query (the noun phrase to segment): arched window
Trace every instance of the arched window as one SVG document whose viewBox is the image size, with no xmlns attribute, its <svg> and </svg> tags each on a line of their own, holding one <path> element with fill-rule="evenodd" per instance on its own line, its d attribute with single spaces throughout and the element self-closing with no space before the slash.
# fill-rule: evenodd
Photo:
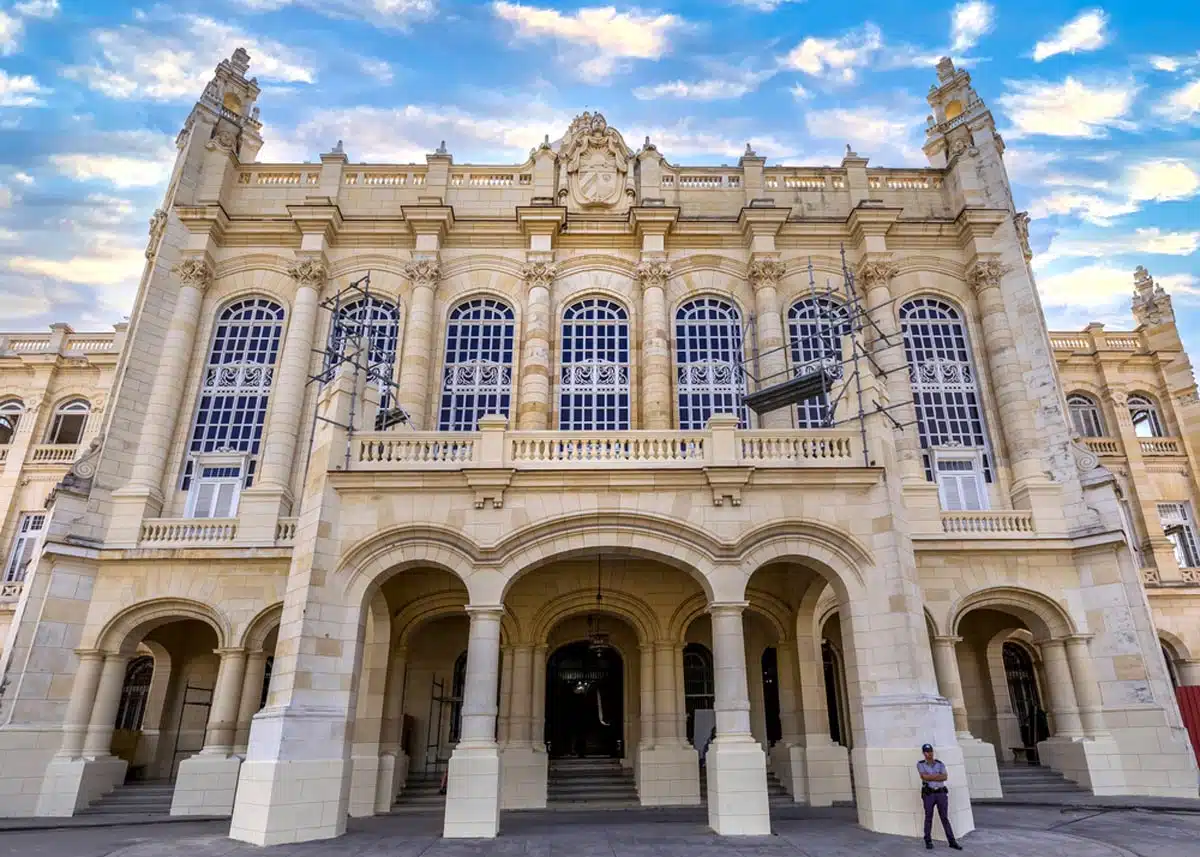
<svg viewBox="0 0 1200 857">
<path fill-rule="evenodd" d="M 715 689 L 712 654 L 707 647 L 698 643 L 691 643 L 684 647 L 683 658 L 683 676 L 685 701 L 687 738 L 690 743 L 694 740 L 695 718 L 695 711 L 713 709 L 715 704 Z"/>
<path fill-rule="evenodd" d="M 1002 659 L 1004 664 L 1012 709 L 1017 718 L 1019 730 L 1025 747 L 1032 748 L 1050 736 L 1045 712 L 1042 708 L 1033 660 L 1026 648 L 1018 643 L 1009 641 L 1002 644 Z"/>
<path fill-rule="evenodd" d="M 266 705 L 269 693 L 271 679 L 274 663 L 274 655 L 268 655 L 265 661 L 263 681 L 261 686 L 259 704 L 257 710 L 261 710 Z"/>
<path fill-rule="evenodd" d="M 776 647 L 768 647 L 764 650 L 761 660 L 761 671 L 763 690 L 763 703 L 768 744 L 772 746 L 782 738 L 782 728 L 780 706 L 780 687 L 778 671 L 778 653 Z"/>
<path fill-rule="evenodd" d="M 515 332 L 514 314 L 511 307 L 499 300 L 478 297 L 459 304 L 450 313 L 446 336 L 445 363 L 439 419 L 439 431 L 475 431 L 480 417 L 495 414 L 508 416 L 511 406 L 512 372 Z"/>
<path fill-rule="evenodd" d="M 991 482 L 991 461 L 979 392 L 964 323 L 957 309 L 945 302 L 934 298 L 916 298 L 901 306 L 900 316 L 919 432 L 927 478 L 938 483 L 941 506 L 948 511 L 987 509 L 986 482 Z"/>
<path fill-rule="evenodd" d="M 559 428 L 565 430 L 628 430 L 630 426 L 630 357 L 628 316 L 625 309 L 613 301 L 602 298 L 589 298 L 577 302 L 565 310 L 562 325 L 562 362 L 560 378 Z"/>
<path fill-rule="evenodd" d="M 461 723 L 466 680 L 467 652 L 463 651 L 456 659 L 453 670 L 451 696 L 451 715 L 449 727 L 449 743 L 458 743 L 461 733 Z"/>
<path fill-rule="evenodd" d="M 733 304 L 717 298 L 698 298 L 681 305 L 676 314 L 676 333 L 679 428 L 683 430 L 699 430 L 704 428 L 712 414 L 724 413 L 738 415 L 741 427 L 748 426 L 748 411 L 742 401 L 745 394 L 744 354 L 740 314 Z"/>
<path fill-rule="evenodd" d="M 1163 437 L 1164 433 L 1161 420 L 1154 402 L 1150 397 L 1142 394 L 1135 394 L 1128 397 L 1127 404 L 1136 437 Z"/>
<path fill-rule="evenodd" d="M 143 722 L 154 666 L 154 659 L 149 656 L 140 656 L 131 660 L 127 666 L 114 728 L 121 730 L 140 730 Z"/>
<path fill-rule="evenodd" d="M 387 300 L 371 297 L 354 301 L 341 307 L 334 319 L 330 333 L 330 353 L 340 353 L 346 339 L 350 337 L 365 337 L 369 339 L 369 377 L 376 382 L 380 392 L 380 410 L 392 407 L 392 384 L 394 380 L 396 357 L 399 334 L 399 310 L 395 304 Z"/>
<path fill-rule="evenodd" d="M 850 332 L 845 306 L 828 297 L 820 296 L 806 298 L 794 303 L 789 310 L 789 330 L 792 370 L 795 375 L 805 374 L 821 363 L 831 361 L 835 364 L 834 375 L 841 377 L 842 338 Z M 821 393 L 797 405 L 797 423 L 800 428 L 815 428 L 828 426 L 832 421 L 827 393 Z"/>
<path fill-rule="evenodd" d="M 12 443 L 21 417 L 24 409 L 22 401 L 11 399 L 0 403 L 0 445 L 6 445 Z"/>
<path fill-rule="evenodd" d="M 1069 396 L 1067 400 L 1069 413 L 1073 428 L 1080 435 L 1084 437 L 1104 437 L 1104 427 L 1100 410 L 1096 403 L 1088 396 L 1076 393 Z"/>
<path fill-rule="evenodd" d="M 58 406 L 54 414 L 47 437 L 47 444 L 66 445 L 77 445 L 81 441 L 90 411 L 90 404 L 84 399 L 73 399 Z"/>
<path fill-rule="evenodd" d="M 284 312 L 280 305 L 268 298 L 245 298 L 228 305 L 218 317 L 203 378 L 181 486 L 185 490 L 189 488 L 195 475 L 196 456 L 204 453 L 225 452 L 244 453 L 247 462 L 233 478 L 248 487 L 252 484 L 263 433 L 274 368 L 281 346 Z M 218 467 L 222 474 L 213 478 L 226 478 L 230 467 Z"/>
<path fill-rule="evenodd" d="M 1161 651 L 1166 667 L 1169 679 L 1173 688 L 1179 688 L 1179 681 L 1173 656 L 1170 650 L 1165 645 L 1161 647 Z"/>
</svg>

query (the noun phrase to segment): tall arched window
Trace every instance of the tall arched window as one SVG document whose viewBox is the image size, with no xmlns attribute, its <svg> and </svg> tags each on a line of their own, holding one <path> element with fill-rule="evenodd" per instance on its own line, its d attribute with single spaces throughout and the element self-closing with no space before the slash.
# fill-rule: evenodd
<svg viewBox="0 0 1200 857">
<path fill-rule="evenodd" d="M 460 740 L 463 708 L 463 702 L 465 695 L 466 671 L 468 654 L 464 651 L 457 657 L 453 669 L 451 691 L 451 710 L 448 741 L 453 744 Z"/>
<path fill-rule="evenodd" d="M 508 416 L 511 406 L 512 372 L 515 332 L 514 311 L 507 304 L 491 298 L 477 298 L 460 303 L 450 313 L 447 331 L 439 425 L 439 431 L 475 431 L 480 417 L 493 414 Z"/>
<path fill-rule="evenodd" d="M 559 427 L 564 430 L 628 430 L 630 426 L 630 356 L 628 315 L 621 305 L 605 298 L 589 298 L 577 302 L 565 310 L 562 325 L 562 362 L 560 378 Z"/>
<path fill-rule="evenodd" d="M 1155 403 L 1149 396 L 1142 394 L 1135 394 L 1128 397 L 1127 404 L 1136 437 L 1160 437 L 1164 436 L 1163 426 Z"/>
<path fill-rule="evenodd" d="M 131 660 L 127 666 L 114 728 L 120 730 L 141 730 L 154 668 L 154 658 L 149 656 L 140 656 Z"/>
<path fill-rule="evenodd" d="M 709 418 L 716 413 L 736 414 L 743 428 L 748 425 L 748 411 L 742 401 L 745 394 L 744 354 L 740 314 L 733 304 L 717 298 L 698 298 L 681 305 L 676 314 L 676 333 L 679 428 L 683 430 L 699 430 L 705 428 Z"/>
<path fill-rule="evenodd" d="M 964 323 L 958 310 L 948 303 L 934 298 L 916 298 L 901 306 L 900 315 L 921 445 L 925 452 L 924 459 L 927 478 L 938 483 L 942 507 L 949 511 L 987 509 L 986 482 L 991 482 L 991 461 L 979 392 Z"/>
<path fill-rule="evenodd" d="M 841 376 L 842 339 L 850 332 L 845 306 L 828 297 L 819 296 L 802 299 L 793 304 L 789 311 L 789 331 L 792 368 L 793 373 L 800 374 L 810 371 L 819 362 L 831 361 L 836 364 L 834 375 Z M 797 419 L 799 428 L 817 428 L 829 425 L 832 421 L 827 393 L 821 393 L 797 405 Z"/>
<path fill-rule="evenodd" d="M 83 399 L 74 399 L 59 405 L 54 414 L 47 436 L 46 442 L 50 444 L 67 445 L 76 445 L 80 443 L 82 438 L 91 407 L 89 402 Z"/>
<path fill-rule="evenodd" d="M 1022 740 L 1025 747 L 1032 748 L 1049 736 L 1045 713 L 1042 709 L 1033 661 L 1028 651 L 1018 643 L 1007 641 L 1002 644 L 1002 659 L 1004 664 L 1012 709 L 1017 718 Z"/>
<path fill-rule="evenodd" d="M 24 409 L 22 401 L 11 399 L 0 403 L 0 445 L 6 445 L 12 443 L 21 417 Z"/>
<path fill-rule="evenodd" d="M 1073 428 L 1081 437 L 1104 437 L 1104 427 L 1100 410 L 1095 401 L 1085 395 L 1077 393 L 1069 396 L 1067 400 L 1069 414 Z"/>
<path fill-rule="evenodd" d="M 704 645 L 697 643 L 690 643 L 685 646 L 683 654 L 683 673 L 686 719 L 686 732 L 689 743 L 694 740 L 695 714 L 697 710 L 713 709 L 715 705 L 714 667 L 711 652 Z"/>
<path fill-rule="evenodd" d="M 246 457 L 245 471 L 233 477 L 248 487 L 252 484 L 263 433 L 274 368 L 280 350 L 283 331 L 284 309 L 269 298 L 253 297 L 234 301 L 222 311 L 217 321 L 203 378 L 181 486 L 188 490 L 195 475 L 196 456 L 206 453 L 225 452 L 243 453 Z M 213 478 L 227 478 L 229 468 L 221 467 L 222 474 Z"/>
<path fill-rule="evenodd" d="M 392 388 L 390 382 L 394 381 L 396 356 L 399 334 L 399 310 L 393 302 L 373 297 L 351 302 L 340 308 L 334 319 L 330 334 L 330 353 L 340 353 L 345 340 L 349 337 L 360 336 L 370 338 L 369 351 L 370 379 L 376 382 L 380 392 L 380 410 L 392 407 Z"/>
</svg>

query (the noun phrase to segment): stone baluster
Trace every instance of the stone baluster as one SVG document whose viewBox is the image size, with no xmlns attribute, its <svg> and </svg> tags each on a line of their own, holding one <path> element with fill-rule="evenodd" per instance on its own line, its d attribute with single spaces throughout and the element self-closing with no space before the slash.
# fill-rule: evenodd
<svg viewBox="0 0 1200 857">
<path fill-rule="evenodd" d="M 642 383 L 641 388 L 642 428 L 653 430 L 669 430 L 673 424 L 671 365 L 665 287 L 671 276 L 671 268 L 665 258 L 648 258 L 639 263 L 636 273 L 642 289 Z"/>
<path fill-rule="evenodd" d="M 522 430 L 548 430 L 551 410 L 551 308 L 550 290 L 557 272 L 557 267 L 549 256 L 532 255 L 521 273 L 527 285 L 524 346 L 520 374 L 517 427 Z"/>
<path fill-rule="evenodd" d="M 440 266 L 437 258 L 421 258 L 408 263 L 403 271 L 412 284 L 412 292 L 406 325 L 402 354 L 398 392 L 398 404 L 409 414 L 409 424 L 417 430 L 428 430 L 434 427 L 426 422 L 429 403 L 429 382 L 433 365 L 432 356 L 434 325 L 434 296 L 440 277 Z"/>
</svg>

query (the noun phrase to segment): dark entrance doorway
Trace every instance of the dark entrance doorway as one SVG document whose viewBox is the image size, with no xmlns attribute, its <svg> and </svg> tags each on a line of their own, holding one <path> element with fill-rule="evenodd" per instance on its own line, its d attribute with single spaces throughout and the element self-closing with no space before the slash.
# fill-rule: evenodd
<svg viewBox="0 0 1200 857">
<path fill-rule="evenodd" d="M 1046 714 L 1041 705 L 1033 661 L 1027 650 L 1017 643 L 1006 642 L 1001 646 L 1011 704 L 1018 721 L 1022 741 L 1028 750 L 1027 755 L 1031 762 L 1036 761 L 1036 744 L 1049 737 Z"/>
<path fill-rule="evenodd" d="M 618 757 L 622 754 L 623 720 L 623 662 L 617 650 L 610 647 L 594 647 L 586 642 L 576 642 L 563 646 L 554 652 L 547 664 L 545 739 L 550 757 L 554 758 L 576 756 Z"/>
</svg>

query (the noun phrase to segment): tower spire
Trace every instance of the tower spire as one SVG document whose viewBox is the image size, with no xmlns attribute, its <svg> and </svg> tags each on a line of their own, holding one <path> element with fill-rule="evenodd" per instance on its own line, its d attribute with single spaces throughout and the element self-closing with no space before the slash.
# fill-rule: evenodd
<svg viewBox="0 0 1200 857">
<path fill-rule="evenodd" d="M 243 47 L 237 47 L 229 58 L 220 62 L 189 116 L 176 142 L 181 147 L 192 133 L 200 133 L 201 128 L 207 129 L 207 137 L 201 141 L 206 145 L 214 145 L 234 152 L 242 162 L 253 161 L 263 144 L 258 107 L 254 104 L 261 91 L 255 78 L 246 78 L 250 63 L 250 55 Z"/>
</svg>

